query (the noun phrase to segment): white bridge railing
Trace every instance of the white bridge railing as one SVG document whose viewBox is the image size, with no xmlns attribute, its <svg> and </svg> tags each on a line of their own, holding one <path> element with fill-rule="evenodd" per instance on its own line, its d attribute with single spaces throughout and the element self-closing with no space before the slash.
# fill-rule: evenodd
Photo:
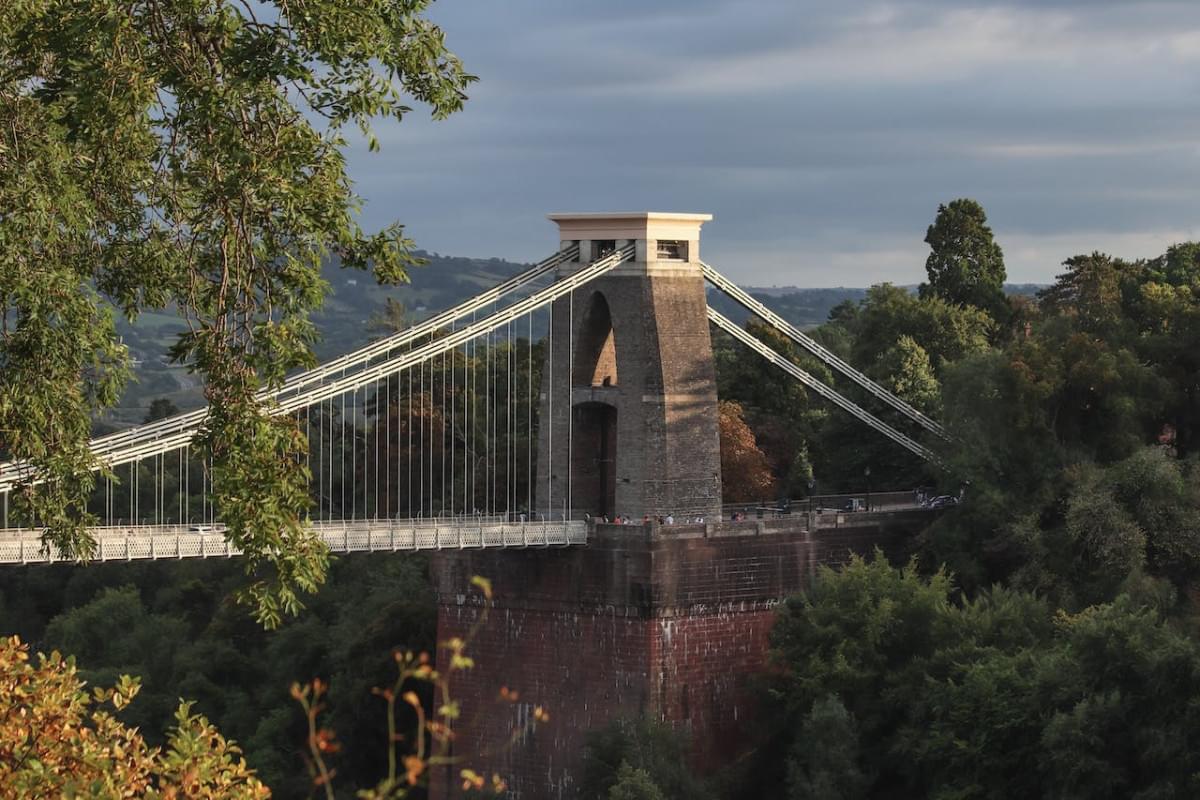
<svg viewBox="0 0 1200 800">
<path fill-rule="evenodd" d="M 468 519 L 464 520 L 360 520 L 312 522 L 312 526 L 334 553 L 498 548 L 519 548 L 582 545 L 587 544 L 587 524 L 582 521 L 512 522 Z M 224 557 L 239 556 L 241 551 L 225 540 L 224 525 L 138 526 L 102 527 L 92 529 L 98 545 L 92 561 L 114 561 Z M 46 563 L 63 561 L 56 549 L 43 547 L 40 529 L 10 529 L 0 532 L 0 564 Z"/>
</svg>

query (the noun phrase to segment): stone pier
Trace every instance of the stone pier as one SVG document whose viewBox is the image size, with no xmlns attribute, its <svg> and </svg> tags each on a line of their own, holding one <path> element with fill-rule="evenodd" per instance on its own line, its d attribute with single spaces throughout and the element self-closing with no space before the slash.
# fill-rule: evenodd
<svg viewBox="0 0 1200 800">
<path fill-rule="evenodd" d="M 455 752 L 463 764 L 439 775 L 433 797 L 456 797 L 456 771 L 464 765 L 488 774 L 498 772 L 508 780 L 512 796 L 528 800 L 575 797 L 585 734 L 620 716 L 646 715 L 690 732 L 698 769 L 719 767 L 744 749 L 756 715 L 749 679 L 766 666 L 769 634 L 779 603 L 805 586 L 819 564 L 840 565 L 854 552 L 867 553 L 878 546 L 895 552 L 927 522 L 927 512 L 829 515 L 762 521 L 703 525 L 597 526 L 585 548 L 513 552 L 466 551 L 435 556 L 439 639 L 476 633 L 469 650 L 477 665 L 453 686 L 466 720 L 458 730 Z M 550 721 L 506 746 L 512 731 L 522 727 L 539 704 L 550 710 Z M 490 605 L 468 584 L 474 574 L 492 579 L 495 597 Z M 516 705 L 497 701 L 502 685 L 521 693 Z"/>
</svg>

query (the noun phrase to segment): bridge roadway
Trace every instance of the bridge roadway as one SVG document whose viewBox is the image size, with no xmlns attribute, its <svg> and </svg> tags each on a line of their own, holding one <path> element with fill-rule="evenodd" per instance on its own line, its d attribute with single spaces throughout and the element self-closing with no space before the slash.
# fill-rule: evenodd
<svg viewBox="0 0 1200 800">
<path fill-rule="evenodd" d="M 357 520 L 312 522 L 312 526 L 334 553 L 500 548 L 506 549 L 580 545 L 587 544 L 587 523 L 582 521 L 510 522 L 494 518 L 471 518 L 467 520 Z M 224 525 L 160 525 L 100 527 L 92 529 L 97 543 L 93 561 L 158 560 L 238 556 L 241 552 L 225 539 Z M 40 528 L 0 530 L 0 564 L 47 563 L 65 561 L 55 549 L 42 547 Z"/>
<path fill-rule="evenodd" d="M 587 545 L 589 523 L 582 520 L 513 522 L 502 516 L 475 516 L 466 518 L 444 519 L 351 520 L 315 521 L 310 523 L 333 553 L 507 548 L 512 549 Z M 239 556 L 241 551 L 226 541 L 224 524 L 126 525 L 102 526 L 91 529 L 98 545 L 93 561 L 158 560 Z M 793 500 L 790 512 L 757 504 L 725 505 L 722 517 L 731 520 L 733 512 L 742 512 L 746 521 L 787 518 L 804 527 L 836 528 L 859 515 L 838 512 L 850 498 L 864 498 L 864 494 L 819 495 L 803 500 Z M 0 565 L 65 562 L 57 551 L 43 549 L 40 528 L 0 528 Z M 921 509 L 911 492 L 878 492 L 870 496 L 872 512 L 887 514 Z M 705 529 L 684 517 L 665 529 L 680 532 L 693 528 Z M 809 509 L 822 511 L 807 519 Z"/>
</svg>

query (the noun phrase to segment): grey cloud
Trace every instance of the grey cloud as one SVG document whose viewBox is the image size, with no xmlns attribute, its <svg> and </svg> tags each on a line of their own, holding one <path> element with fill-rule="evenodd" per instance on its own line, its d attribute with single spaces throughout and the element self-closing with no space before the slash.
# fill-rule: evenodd
<svg viewBox="0 0 1200 800">
<path fill-rule="evenodd" d="M 373 225 L 399 218 L 423 246 L 442 252 L 533 259 L 555 244 L 545 211 L 655 208 L 714 212 L 704 248 L 744 265 L 746 281 L 844 285 L 849 263 L 862 280 L 918 281 L 923 266 L 923 233 L 939 203 L 965 194 L 983 202 L 999 235 L 1011 237 L 1010 273 L 1051 278 L 1063 257 L 1104 242 L 1151 247 L 1194 229 L 1199 156 L 1200 7 L 1190 3 L 976 2 L 837 3 L 787 0 L 572 4 L 464 2 L 434 5 L 451 45 L 481 78 L 464 113 L 436 124 L 416 114 L 402 124 L 382 126 L 383 154 L 351 153 L 351 169 Z"/>
</svg>

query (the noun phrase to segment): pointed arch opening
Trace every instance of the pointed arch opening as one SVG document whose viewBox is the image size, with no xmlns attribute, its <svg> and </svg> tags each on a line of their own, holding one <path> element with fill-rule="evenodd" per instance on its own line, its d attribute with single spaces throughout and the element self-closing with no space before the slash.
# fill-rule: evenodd
<svg viewBox="0 0 1200 800">
<path fill-rule="evenodd" d="M 572 382 L 573 386 L 616 386 L 618 381 L 615 337 L 609 305 L 603 294 L 598 291 L 593 293 L 589 299 L 583 322 L 579 329 Z"/>
</svg>

